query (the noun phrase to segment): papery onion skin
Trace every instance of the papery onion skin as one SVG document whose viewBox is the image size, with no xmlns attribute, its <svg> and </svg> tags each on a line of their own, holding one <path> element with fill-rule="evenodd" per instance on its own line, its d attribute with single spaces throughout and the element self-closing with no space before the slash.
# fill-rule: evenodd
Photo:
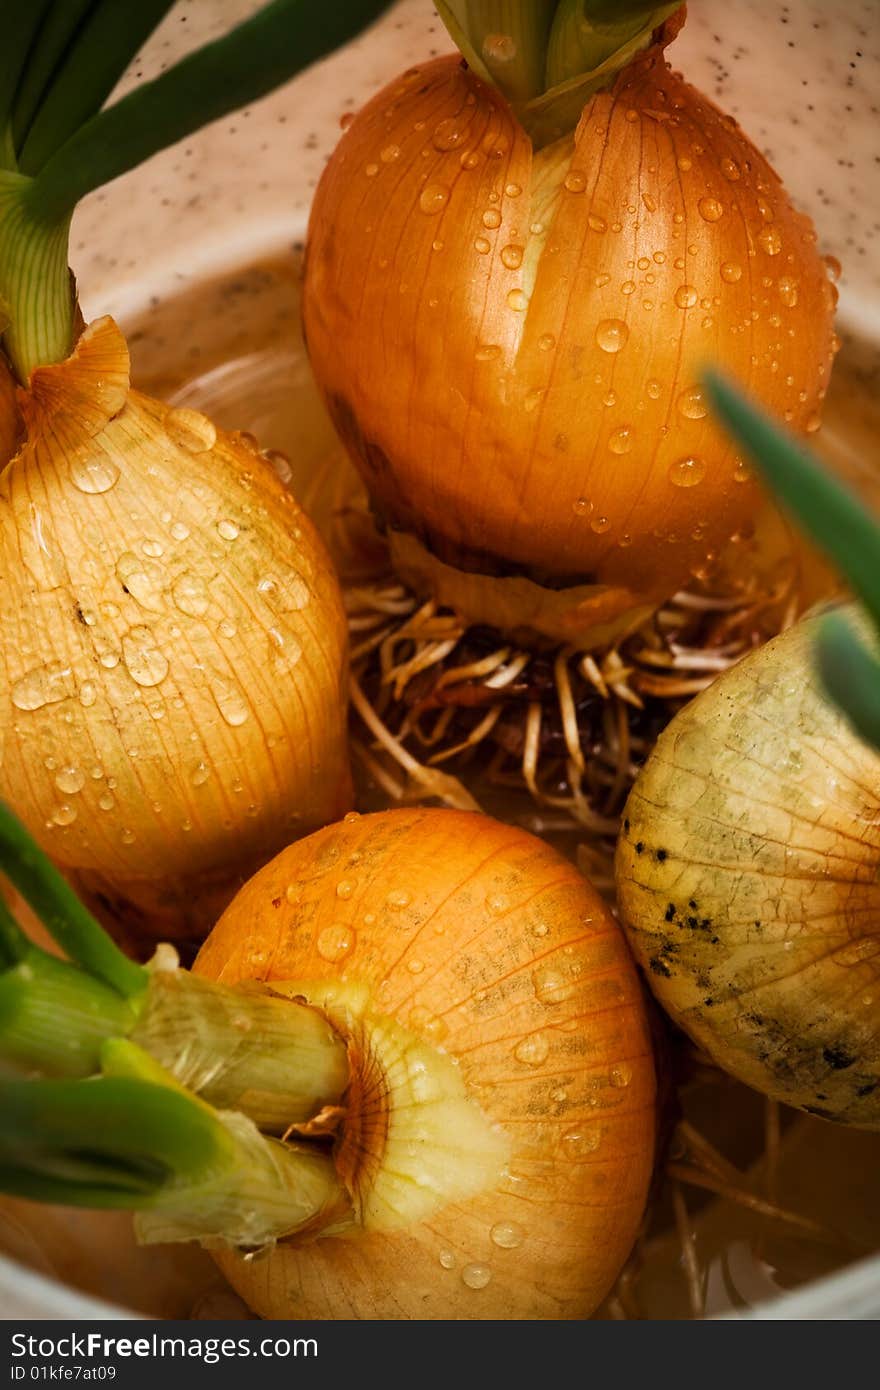
<svg viewBox="0 0 880 1390">
<path fill-rule="evenodd" d="M 249 1304 L 264 1317 L 406 1319 L 577 1318 L 589 1315 L 612 1284 L 637 1233 L 651 1172 L 655 1126 L 655 1084 L 649 1032 L 639 982 L 620 930 L 603 902 L 576 870 L 549 847 L 521 830 L 470 813 L 425 809 L 351 817 L 292 846 L 256 875 L 231 904 L 198 955 L 195 971 L 231 984 L 242 980 L 296 981 L 296 991 L 307 995 L 334 975 L 365 991 L 373 1006 L 452 1058 L 470 1096 L 511 1149 L 507 1167 L 490 1189 L 444 1205 L 405 1229 L 356 1230 L 344 1236 L 285 1243 L 255 1262 L 218 1254 L 222 1269 Z M 394 1098 L 377 1083 L 344 1125 L 367 1134 Z M 382 1161 L 381 1140 L 371 1155 L 365 1145 L 359 1163 Z"/>
<path fill-rule="evenodd" d="M 522 574 L 554 589 L 587 583 L 596 587 L 591 599 L 578 595 L 568 622 L 571 639 L 589 645 L 591 631 L 658 603 L 702 569 L 756 507 L 756 490 L 733 447 L 711 421 L 697 385 L 707 361 L 719 362 L 795 428 L 815 428 L 834 352 L 833 291 L 808 218 L 794 210 L 776 174 L 735 123 L 669 69 L 656 45 L 588 101 L 574 137 L 533 156 L 531 144 L 502 97 L 451 56 L 427 63 L 387 86 L 347 127 L 316 191 L 308 241 L 303 311 L 310 358 L 338 429 L 389 526 L 414 535 L 446 564 L 495 576 Z"/>
<path fill-rule="evenodd" d="M 768 1096 L 826 1118 L 880 1130 L 880 759 L 853 732 L 819 688 L 811 659 L 817 621 L 810 619 L 775 639 L 726 674 L 677 715 L 660 737 L 629 798 L 615 862 L 621 920 L 654 992 L 667 1012 L 725 1070 Z"/>
<path fill-rule="evenodd" d="M 267 463 L 239 437 L 223 433 L 195 411 L 175 410 L 129 389 L 126 341 L 110 318 L 92 324 L 67 362 L 37 370 L 19 400 L 28 435 L 0 483 L 0 565 L 4 586 L 0 651 L 0 729 L 3 745 L 0 791 L 42 845 L 87 891 L 134 904 L 134 921 L 142 931 L 202 936 L 241 882 L 292 837 L 335 819 L 351 802 L 345 730 L 346 627 L 338 585 L 319 537 Z"/>
</svg>

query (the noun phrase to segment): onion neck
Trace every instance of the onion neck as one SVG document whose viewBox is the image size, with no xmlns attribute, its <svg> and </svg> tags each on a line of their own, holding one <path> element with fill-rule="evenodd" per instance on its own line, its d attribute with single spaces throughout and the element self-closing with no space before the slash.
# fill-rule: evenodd
<svg viewBox="0 0 880 1390">
<path fill-rule="evenodd" d="M 6 323 L 1 341 L 18 381 L 26 386 L 34 368 L 63 360 L 68 356 L 73 345 L 75 304 L 68 267 L 68 243 L 71 212 L 52 217 L 44 215 L 33 191 L 33 180 L 6 169 L 0 172 L 0 322 Z"/>
<path fill-rule="evenodd" d="M 608 86 L 636 54 L 651 45 L 656 30 L 681 8 L 681 3 L 648 3 L 644 0 L 559 0 L 553 5 L 544 0 L 438 0 L 437 10 L 472 71 L 497 87 L 507 99 L 537 150 L 575 130 L 587 97 Z M 678 30 L 671 27 L 666 41 Z"/>
</svg>

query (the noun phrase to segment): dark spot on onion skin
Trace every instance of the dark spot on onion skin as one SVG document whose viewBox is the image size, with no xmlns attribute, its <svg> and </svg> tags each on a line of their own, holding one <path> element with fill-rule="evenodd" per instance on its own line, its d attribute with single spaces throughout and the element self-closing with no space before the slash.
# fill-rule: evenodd
<svg viewBox="0 0 880 1390">
<path fill-rule="evenodd" d="M 644 850 L 644 843 L 640 841 L 635 844 L 635 850 L 638 855 L 642 854 Z"/>
<path fill-rule="evenodd" d="M 672 972 L 660 957 L 655 956 L 650 958 L 649 965 L 653 973 L 667 978 L 671 977 Z"/>
<path fill-rule="evenodd" d="M 661 863 L 665 862 L 668 857 L 668 852 L 664 849 L 658 849 L 656 852 L 656 857 L 657 861 Z"/>
<path fill-rule="evenodd" d="M 834 1070 L 844 1070 L 855 1064 L 857 1058 L 849 1053 L 846 1049 L 838 1045 L 834 1047 L 824 1047 L 823 1052 L 823 1057 L 827 1064 Z"/>
<path fill-rule="evenodd" d="M 282 900 L 279 896 L 271 900 L 273 908 L 280 908 Z"/>
<path fill-rule="evenodd" d="M 674 921 L 676 913 L 675 905 L 671 902 L 667 908 L 665 915 L 665 920 L 668 924 Z"/>
<path fill-rule="evenodd" d="M 864 1097 L 873 1093 L 877 1088 L 880 1083 L 875 1081 L 873 1082 L 867 1083 L 858 1087 L 855 1093 L 857 1097 Z"/>
</svg>

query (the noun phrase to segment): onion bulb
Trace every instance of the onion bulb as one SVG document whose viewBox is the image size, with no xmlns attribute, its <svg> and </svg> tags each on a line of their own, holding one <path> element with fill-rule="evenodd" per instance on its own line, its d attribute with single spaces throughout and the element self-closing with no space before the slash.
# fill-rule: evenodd
<svg viewBox="0 0 880 1390">
<path fill-rule="evenodd" d="M 608 1291 L 636 1237 L 651 1173 L 655 1122 L 655 1086 L 649 1033 L 638 980 L 620 930 L 603 902 L 576 870 L 549 847 L 521 830 L 468 813 L 418 808 L 349 818 L 285 849 L 239 892 L 196 958 L 195 973 L 230 986 L 256 980 L 323 1011 L 346 1041 L 351 1075 L 333 1151 L 337 1176 L 348 1197 L 348 1216 L 335 1209 L 323 1219 L 340 1232 L 323 1234 L 320 1220 L 255 1261 L 214 1251 L 224 1271 L 247 1303 L 264 1317 L 402 1319 L 578 1318 L 588 1316 Z"/>
<path fill-rule="evenodd" d="M 112 319 L 91 324 L 65 362 L 37 368 L 17 397 L 26 435 L 0 480 L 0 567 L 5 580 L 0 649 L 0 714 L 3 754 L 0 791 L 55 861 L 106 902 L 128 900 L 130 921 L 148 931 L 202 936 L 243 879 L 294 835 L 331 821 L 351 803 L 345 728 L 346 628 L 338 586 L 328 558 L 310 523 L 246 436 L 225 434 L 194 410 L 169 408 L 130 389 L 128 347 Z"/>
<path fill-rule="evenodd" d="M 586 647 L 617 635 L 707 567 L 757 506 L 756 487 L 731 444 L 711 421 L 697 378 L 703 363 L 716 360 L 798 430 L 816 429 L 833 354 L 833 292 L 809 219 L 794 209 L 776 173 L 737 125 L 665 64 L 661 51 L 676 26 L 667 24 L 655 43 L 585 103 L 575 130 L 541 149 L 535 148 L 503 96 L 451 55 L 410 70 L 379 94 L 347 127 L 318 187 L 309 227 L 303 315 L 311 362 L 336 424 L 389 530 L 393 558 L 401 576 L 476 620 L 528 629 Z"/>
<path fill-rule="evenodd" d="M 0 354 L 0 468 L 4 467 L 14 452 L 19 434 L 19 422 L 15 396 L 15 382 L 1 351 Z"/>
<path fill-rule="evenodd" d="M 621 919 L 653 990 L 668 1013 L 724 1070 L 773 1098 L 829 1119 L 880 1130 L 880 942 L 876 927 L 880 904 L 880 758 L 856 736 L 820 688 L 811 657 L 817 621 L 809 620 L 786 632 L 730 670 L 675 717 L 661 736 L 629 796 L 615 862 Z"/>
</svg>

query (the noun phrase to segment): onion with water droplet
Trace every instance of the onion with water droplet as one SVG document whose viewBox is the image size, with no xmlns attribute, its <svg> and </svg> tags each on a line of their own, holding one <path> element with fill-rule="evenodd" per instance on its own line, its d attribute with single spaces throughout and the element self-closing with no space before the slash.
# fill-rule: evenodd
<svg viewBox="0 0 880 1390">
<path fill-rule="evenodd" d="M 651 1174 L 655 1124 L 655 1085 L 649 1031 L 638 981 L 621 933 L 606 905 L 575 869 L 544 843 L 516 828 L 468 813 L 422 809 L 352 817 L 294 844 L 259 872 L 238 894 L 201 950 L 194 970 L 228 985 L 255 979 L 321 1008 L 346 1039 L 352 1076 L 334 1150 L 336 1169 L 353 1203 L 353 1226 L 321 1237 L 320 1223 L 253 1261 L 220 1253 L 219 1264 L 248 1304 L 267 1318 L 577 1318 L 589 1315 L 610 1287 L 636 1235 Z"/>
<path fill-rule="evenodd" d="M 856 736 L 819 686 L 811 655 L 818 620 L 810 619 L 789 630 L 730 670 L 675 717 L 660 737 L 630 796 L 615 860 L 620 915 L 645 976 L 666 1011 L 725 1071 L 773 1098 L 829 1119 L 880 1130 L 880 757 Z"/>
<path fill-rule="evenodd" d="M 794 209 L 775 172 L 738 126 L 665 64 L 662 51 L 678 24 L 673 19 L 650 47 L 584 102 L 575 129 L 546 145 L 529 138 L 502 94 L 452 56 L 412 69 L 379 95 L 349 124 L 318 186 L 309 231 L 303 312 L 311 361 L 336 424 L 389 531 L 393 561 L 402 577 L 479 622 L 542 632 L 586 647 L 607 640 L 674 592 L 733 536 L 757 507 L 756 485 L 738 483 L 736 451 L 705 412 L 676 408 L 709 360 L 721 363 L 773 411 L 803 429 L 820 408 L 833 358 L 833 292 L 808 219 Z M 578 519 L 579 497 L 609 523 L 599 531 Z M 366 173 L 391 140 L 400 156 L 370 179 Z M 622 459 L 613 445 L 623 427 L 635 427 L 633 446 Z M 458 135 L 454 149 L 441 137 L 452 121 Z M 681 459 L 700 459 L 702 467 L 681 471 Z M 425 312 L 429 300 L 445 306 L 442 314 Z M 617 406 L 602 407 L 612 389 Z"/>
<path fill-rule="evenodd" d="M 349 804 L 350 789 L 345 726 L 346 628 L 338 584 L 321 541 L 268 462 L 235 435 L 225 434 L 195 410 L 175 410 L 129 389 L 128 349 L 115 323 L 105 318 L 87 328 L 67 361 L 37 369 L 17 398 L 25 436 L 0 479 L 0 562 L 6 585 L 0 646 L 0 727 L 4 747 L 0 791 L 58 863 L 79 880 L 80 886 L 148 934 L 203 936 L 238 885 L 293 835 L 334 820 Z"/>
</svg>

